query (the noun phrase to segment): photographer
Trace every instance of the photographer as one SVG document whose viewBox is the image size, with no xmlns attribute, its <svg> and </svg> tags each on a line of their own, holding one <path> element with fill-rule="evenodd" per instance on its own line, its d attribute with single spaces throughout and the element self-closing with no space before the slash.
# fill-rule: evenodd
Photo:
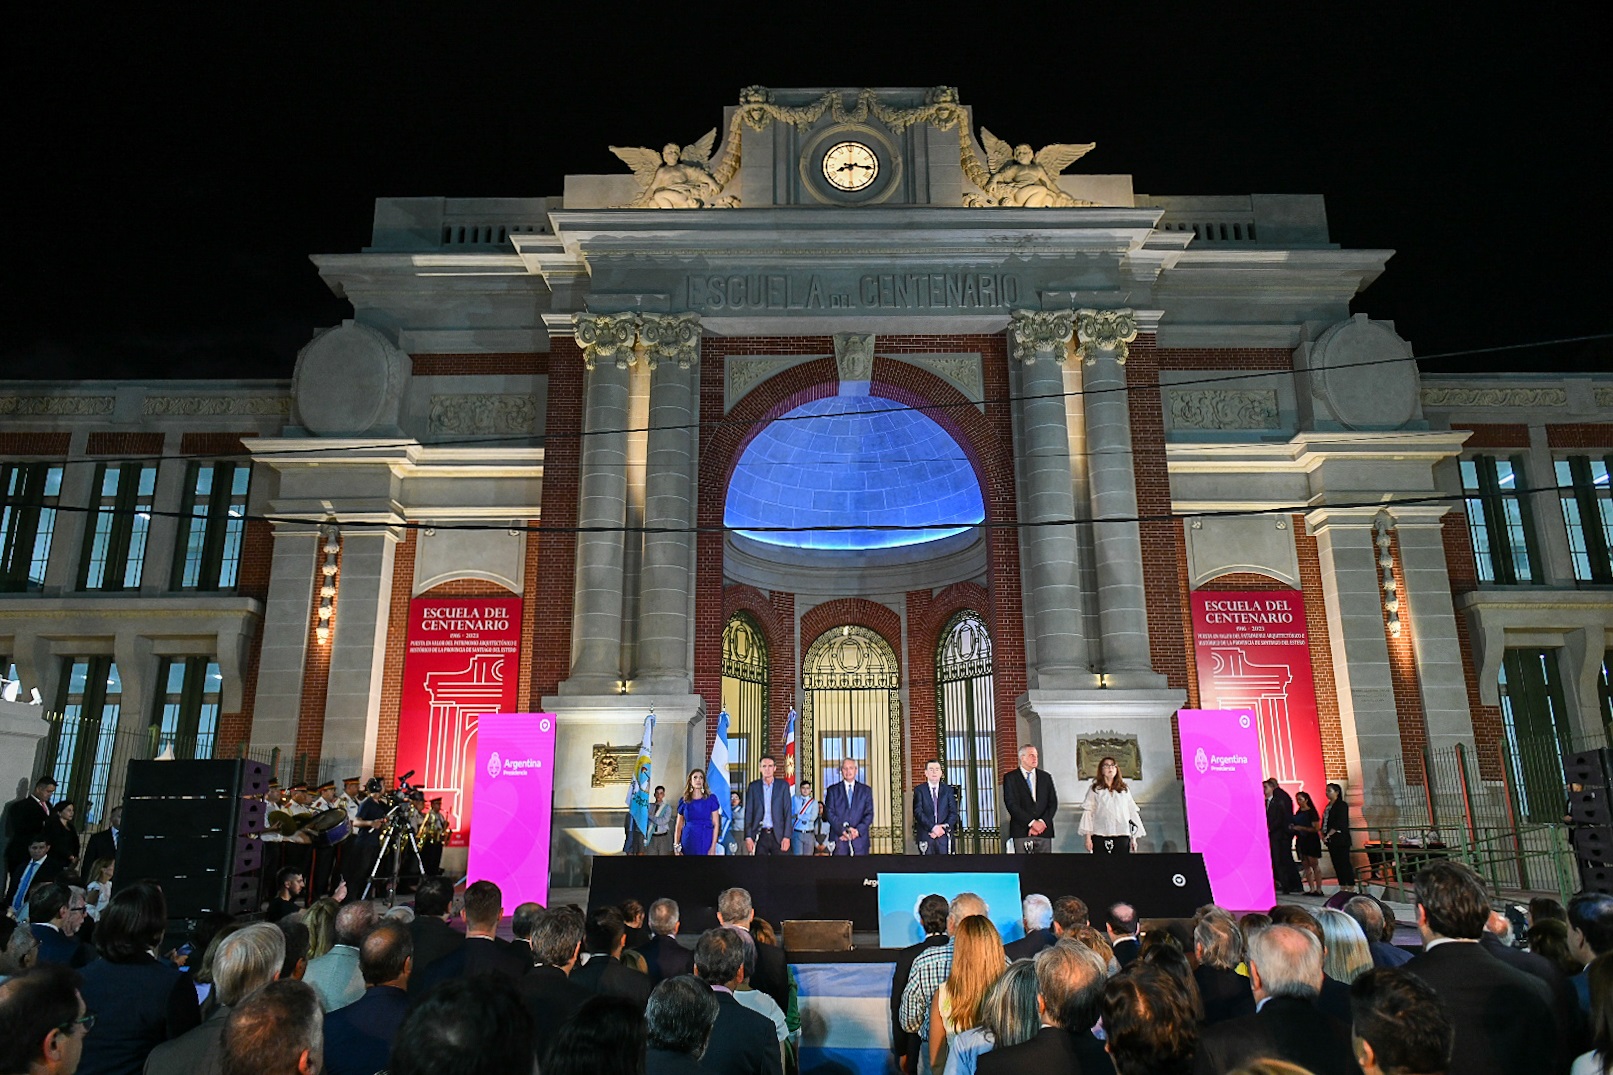
<svg viewBox="0 0 1613 1075">
<path fill-rule="evenodd" d="M 384 782 L 380 777 L 372 777 L 365 786 L 366 795 L 360 803 L 352 826 L 353 832 L 346 844 L 343 865 L 343 872 L 347 887 L 346 902 L 352 902 L 365 897 L 370 873 L 375 866 L 379 849 L 381 831 L 385 827 L 391 804 Z"/>
</svg>

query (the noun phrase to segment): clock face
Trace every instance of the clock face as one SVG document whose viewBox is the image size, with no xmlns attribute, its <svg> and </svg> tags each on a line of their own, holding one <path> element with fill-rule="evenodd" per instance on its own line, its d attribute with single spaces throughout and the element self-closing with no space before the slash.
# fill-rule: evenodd
<svg viewBox="0 0 1613 1075">
<path fill-rule="evenodd" d="M 879 172 L 879 159 L 868 146 L 856 141 L 843 141 L 832 146 L 824 156 L 822 166 L 825 179 L 837 189 L 848 192 L 856 192 L 864 189 L 874 182 Z"/>
</svg>

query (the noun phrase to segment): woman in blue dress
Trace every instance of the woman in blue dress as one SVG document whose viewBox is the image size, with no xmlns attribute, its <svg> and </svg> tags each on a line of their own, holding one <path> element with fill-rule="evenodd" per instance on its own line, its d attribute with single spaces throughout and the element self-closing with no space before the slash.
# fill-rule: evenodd
<svg viewBox="0 0 1613 1075">
<path fill-rule="evenodd" d="M 704 771 L 696 769 L 689 773 L 684 792 L 678 806 L 678 817 L 674 848 L 676 854 L 710 855 L 715 853 L 721 807 L 717 797 L 708 793 Z"/>
</svg>

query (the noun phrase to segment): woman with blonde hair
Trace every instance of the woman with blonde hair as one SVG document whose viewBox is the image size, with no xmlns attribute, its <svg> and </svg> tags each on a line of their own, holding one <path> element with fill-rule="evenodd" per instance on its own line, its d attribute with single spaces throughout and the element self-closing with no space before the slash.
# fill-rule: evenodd
<svg viewBox="0 0 1613 1075">
<path fill-rule="evenodd" d="M 945 1064 L 949 1039 L 980 1024 L 981 1006 L 988 991 L 1004 973 L 1008 963 L 999 932 L 989 918 L 983 915 L 969 915 L 958 925 L 953 937 L 953 955 L 950 973 L 938 989 L 932 1002 L 929 1051 L 931 1071 L 942 1073 Z"/>
<path fill-rule="evenodd" d="M 335 941 L 334 921 L 340 906 L 335 899 L 327 896 L 319 898 L 304 914 L 304 922 L 309 931 L 309 949 L 307 957 L 309 961 L 328 953 L 334 945 Z"/>
<path fill-rule="evenodd" d="M 1137 805 L 1119 770 L 1116 758 L 1105 757 L 1100 760 L 1097 774 L 1084 799 L 1079 831 L 1089 852 L 1111 855 L 1128 854 L 1136 850 L 1136 840 L 1147 834 Z"/>
<path fill-rule="evenodd" d="M 1021 959 L 1012 963 L 987 992 L 980 1006 L 979 1025 L 965 1030 L 948 1040 L 948 1053 L 943 1075 L 975 1075 L 980 1055 L 997 1048 L 1005 1048 L 1027 1042 L 1037 1034 L 1041 1026 L 1040 1012 L 1037 1004 L 1039 988 L 1033 959 Z"/>
<path fill-rule="evenodd" d="M 1321 926 L 1325 943 L 1324 975 L 1350 984 L 1362 974 L 1373 969 L 1372 954 L 1363 930 L 1353 917 L 1339 910 L 1323 907 L 1314 913 Z"/>
<path fill-rule="evenodd" d="M 704 770 L 694 769 L 688 775 L 685 788 L 677 808 L 677 820 L 674 841 L 674 855 L 715 855 L 719 834 L 718 829 L 721 812 L 720 800 L 708 790 Z"/>
</svg>

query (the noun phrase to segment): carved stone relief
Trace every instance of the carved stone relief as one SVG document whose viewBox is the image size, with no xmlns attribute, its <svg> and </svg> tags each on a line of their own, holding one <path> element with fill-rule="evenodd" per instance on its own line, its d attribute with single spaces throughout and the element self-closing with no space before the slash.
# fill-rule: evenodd
<svg viewBox="0 0 1613 1075">
<path fill-rule="evenodd" d="M 818 360 L 824 355 L 792 355 L 788 356 L 728 356 L 725 360 L 724 370 L 725 382 L 725 413 L 730 410 L 760 383 L 773 376 L 795 366 Z"/>
<path fill-rule="evenodd" d="M 1444 408 L 1505 407 L 1532 408 L 1565 406 L 1567 402 L 1566 390 L 1559 388 L 1492 387 L 1476 388 L 1449 387 L 1425 387 L 1420 394 L 1424 406 Z M 1607 393 L 1609 402 L 1613 402 L 1613 390 L 1597 389 L 1598 403 L 1603 403 L 1602 394 Z"/>
<path fill-rule="evenodd" d="M 34 416 L 84 416 L 112 414 L 116 399 L 111 396 L 10 396 L 0 398 L 0 415 L 21 417 Z"/>
<path fill-rule="evenodd" d="M 1070 310 L 1016 310 L 1011 313 L 1010 330 L 1014 359 L 1031 366 L 1040 358 L 1047 358 L 1056 363 L 1063 363 L 1075 329 L 1075 312 Z"/>
<path fill-rule="evenodd" d="M 149 416 L 284 416 L 291 412 L 291 397 L 177 396 L 146 396 L 142 404 L 142 414 Z"/>
<path fill-rule="evenodd" d="M 648 368 L 653 372 L 661 361 L 675 362 L 680 369 L 686 370 L 698 364 L 702 330 L 699 316 L 696 312 L 667 315 L 645 314 L 640 317 L 639 335 L 645 351 Z"/>
<path fill-rule="evenodd" d="M 1075 311 L 1075 327 L 1078 344 L 1075 356 L 1090 366 L 1096 364 L 1098 352 L 1113 353 L 1116 365 L 1124 365 L 1129 355 L 1129 345 L 1139 334 L 1134 310 L 1121 308 L 1109 310 L 1082 309 Z"/>
<path fill-rule="evenodd" d="M 1276 390 L 1196 389 L 1183 389 L 1169 391 L 1169 411 L 1172 428 L 1206 430 L 1264 430 L 1279 428 L 1279 414 Z"/>
<path fill-rule="evenodd" d="M 972 402 L 983 405 L 984 398 L 983 377 L 980 355 L 976 354 L 953 353 L 949 354 L 921 354 L 892 356 L 896 359 L 934 372 L 955 387 Z"/>
<path fill-rule="evenodd" d="M 538 418 L 535 401 L 530 395 L 466 394 L 462 395 L 435 395 L 431 397 L 428 418 L 428 432 L 435 435 L 528 434 L 535 432 Z"/>
<path fill-rule="evenodd" d="M 871 380 L 875 343 L 874 334 L 840 333 L 833 336 L 838 375 L 841 382 L 866 382 Z"/>
<path fill-rule="evenodd" d="M 591 786 L 595 788 L 631 784 L 637 763 L 639 745 L 618 746 L 607 744 L 596 744 L 592 746 L 593 766 Z"/>
</svg>

